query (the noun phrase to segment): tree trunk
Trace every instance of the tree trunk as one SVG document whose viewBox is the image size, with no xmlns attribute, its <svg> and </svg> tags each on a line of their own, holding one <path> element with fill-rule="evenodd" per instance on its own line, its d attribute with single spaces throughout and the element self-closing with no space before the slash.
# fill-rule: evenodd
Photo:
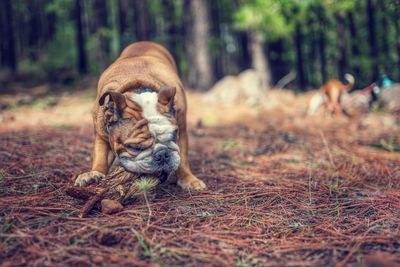
<svg viewBox="0 0 400 267">
<path fill-rule="evenodd" d="M 380 10 L 381 22 L 381 27 L 385 30 L 380 31 L 380 36 L 379 40 L 381 40 L 382 44 L 382 49 L 383 59 L 381 62 L 383 63 L 384 71 L 388 73 L 391 64 L 390 55 L 391 55 L 390 50 L 391 50 L 388 42 L 388 38 L 390 35 L 388 21 L 388 14 L 387 10 L 386 1 L 380 0 L 382 1 L 378 1 Z"/>
<path fill-rule="evenodd" d="M 249 45 L 250 41 L 249 40 L 249 36 L 248 32 L 239 32 L 238 35 L 238 43 L 240 51 L 239 60 L 239 66 L 243 69 L 247 69 L 251 68 L 251 58 Z"/>
<path fill-rule="evenodd" d="M 44 18 L 43 18 L 45 22 L 44 25 L 44 37 L 43 35 L 44 42 L 47 42 L 51 40 L 54 35 L 56 31 L 56 15 L 54 11 L 46 11 L 46 6 L 44 5 L 41 7 L 43 8 Z"/>
<path fill-rule="evenodd" d="M 175 7 L 173 2 L 169 0 L 162 0 L 161 2 L 163 7 L 163 11 L 162 11 L 164 19 L 165 25 L 165 32 L 167 37 L 166 40 L 166 45 L 169 51 L 171 52 L 175 59 L 177 59 L 178 58 L 177 53 L 177 49 L 180 37 L 178 33 L 178 27 L 175 21 L 175 13 L 174 11 Z"/>
<path fill-rule="evenodd" d="M 148 18 L 147 1 L 145 0 L 134 0 L 133 3 L 134 7 L 135 29 L 135 33 L 136 41 L 145 40 L 149 40 L 150 36 L 150 32 L 149 27 L 150 20 Z"/>
<path fill-rule="evenodd" d="M 190 81 L 192 81 L 195 72 L 191 70 L 191 64 L 195 61 L 194 58 L 195 53 L 193 53 L 193 47 L 192 42 L 193 44 L 192 35 L 192 17 L 190 13 L 190 4 L 191 6 L 190 0 L 184 0 L 183 3 L 183 11 L 181 27 L 180 28 L 181 32 L 179 32 L 183 35 L 185 50 L 184 48 L 185 54 L 185 60 L 183 65 L 184 69 L 183 70 L 183 74 L 185 78 L 185 80 L 190 86 Z"/>
<path fill-rule="evenodd" d="M 304 65 L 303 58 L 303 48 L 302 50 L 303 36 L 301 30 L 301 25 L 298 21 L 296 24 L 295 31 L 295 41 L 297 60 L 297 74 L 300 88 L 304 91 L 306 86 L 305 73 L 303 63 Z"/>
<path fill-rule="evenodd" d="M 183 77 L 187 76 L 187 61 L 187 55 L 185 54 L 186 46 L 186 41 L 189 37 L 188 36 L 189 34 L 187 28 L 186 21 L 189 21 L 189 16 L 184 12 L 190 10 L 189 3 L 183 2 L 183 6 L 179 7 L 183 12 L 178 16 L 174 17 L 174 24 L 168 30 L 175 38 L 170 41 L 169 45 L 174 47 L 173 52 L 172 52 L 177 64 L 179 74 Z M 171 36 L 168 37 L 171 38 Z"/>
<path fill-rule="evenodd" d="M 287 66 L 286 62 L 285 61 L 285 56 L 286 48 L 284 39 L 280 38 L 273 42 L 269 42 L 268 44 L 268 48 L 267 50 L 268 54 L 266 54 L 267 61 L 270 66 L 275 66 L 272 68 L 270 68 L 271 72 L 271 84 L 275 84 L 279 81 L 290 72 L 290 70 Z"/>
<path fill-rule="evenodd" d="M 243 31 L 239 31 L 234 34 L 236 36 L 236 40 L 238 48 L 238 56 L 237 63 L 239 67 L 240 70 L 243 70 L 251 68 L 251 58 L 249 44 L 250 44 L 248 32 Z M 233 10 L 238 9 L 241 7 L 242 0 L 234 0 L 233 3 Z"/>
<path fill-rule="evenodd" d="M 375 22 L 376 24 L 375 17 L 375 9 L 374 5 L 373 0 L 367 0 L 367 4 L 368 24 L 369 41 L 370 47 L 370 55 L 373 66 L 372 69 L 373 73 L 371 74 L 373 75 L 372 79 L 375 80 L 379 79 L 379 75 L 378 56 L 378 49 L 376 40 L 377 38 L 376 33 Z"/>
<path fill-rule="evenodd" d="M 2 36 L 2 38 L 0 38 L 0 67 L 2 66 L 6 66 L 6 61 L 5 42 L 4 37 L 6 36 L 4 27 L 0 27 L 0 36 Z M 3 9 L 3 4 L 0 3 L 0 25 L 5 25 L 5 19 Z"/>
<path fill-rule="evenodd" d="M 319 35 L 318 18 L 312 14 L 310 14 L 306 21 L 307 25 L 308 25 L 307 30 L 303 34 L 305 38 L 302 39 L 306 41 L 305 46 L 308 47 L 305 54 L 306 59 L 305 60 L 307 86 L 310 86 L 314 88 L 320 85 L 319 77 L 315 74 L 319 72 L 318 61 L 318 54 L 319 46 L 318 48 Z"/>
<path fill-rule="evenodd" d="M 126 45 L 124 35 L 127 27 L 126 22 L 127 13 L 128 7 L 128 2 L 125 0 L 118 0 L 118 32 L 119 50 L 120 52 L 124 49 Z"/>
<path fill-rule="evenodd" d="M 213 37 L 214 40 L 217 40 L 217 42 L 214 42 L 214 50 L 215 48 L 219 52 L 217 56 L 213 57 L 212 61 L 213 67 L 213 71 L 217 80 L 223 77 L 223 70 L 224 66 L 223 61 L 225 51 L 221 34 L 220 25 L 221 27 L 221 15 L 222 11 L 220 5 L 221 5 L 220 1 L 210 1 L 210 10 L 212 19 L 211 24 L 211 33 Z"/>
<path fill-rule="evenodd" d="M 95 23 L 96 34 L 98 37 L 99 42 L 99 46 L 97 50 L 97 57 L 99 64 L 99 68 L 101 72 L 107 67 L 109 62 L 110 48 L 109 38 L 106 31 L 108 28 L 108 23 L 107 18 L 108 20 L 106 1 L 104 0 L 94 0 L 93 3 Z"/>
<path fill-rule="evenodd" d="M 318 45 L 320 60 L 320 67 L 321 71 L 322 83 L 325 83 L 327 80 L 326 58 L 326 52 L 325 50 L 326 46 L 325 29 L 325 22 L 322 17 L 319 17 L 319 22 Z"/>
<path fill-rule="evenodd" d="M 338 42 L 339 55 L 338 65 L 338 69 L 339 77 L 342 78 L 346 72 L 347 68 L 347 58 L 346 43 L 345 28 L 345 24 L 344 17 L 340 14 L 336 14 L 336 27 Z"/>
<path fill-rule="evenodd" d="M 188 45 L 189 61 L 188 80 L 191 87 L 204 91 L 209 89 L 214 81 L 209 50 L 209 24 L 207 2 L 205 1 L 190 1 L 190 11 L 193 21 L 191 24 L 192 26 L 187 45 Z"/>
<path fill-rule="evenodd" d="M 2 36 L 2 40 L 3 50 L 2 48 L 4 64 L 8 67 L 14 72 L 18 71 L 17 70 L 17 60 L 15 48 L 15 41 L 13 25 L 13 14 L 14 16 L 12 5 L 12 0 L 0 0 L 1 5 L 2 15 L 3 20 L 2 23 L 2 33 L 4 33 L 4 36 Z"/>
<path fill-rule="evenodd" d="M 86 74 L 88 69 L 87 68 L 87 57 L 85 47 L 85 38 L 83 30 L 82 16 L 83 10 L 83 1 L 79 0 L 75 0 L 75 8 L 74 13 L 76 29 L 76 34 L 77 56 L 77 65 L 79 73 L 84 74 Z"/>
<path fill-rule="evenodd" d="M 397 77 L 399 81 L 400 79 L 400 20 L 398 19 L 400 16 L 400 0 L 396 0 L 395 11 L 395 17 L 394 15 L 396 34 L 396 41 L 397 59 L 397 66 L 398 74 L 397 72 L 398 77 Z"/>
<path fill-rule="evenodd" d="M 249 43 L 251 57 L 252 61 L 252 67 L 260 78 L 261 84 L 260 86 L 265 90 L 269 89 L 271 82 L 271 72 L 267 58 L 264 50 L 263 45 L 261 38 L 257 34 L 253 32 L 249 32 L 249 37 L 250 45 Z"/>
<path fill-rule="evenodd" d="M 28 56 L 30 61 L 32 62 L 36 62 L 38 58 L 37 55 L 37 47 L 39 46 L 38 39 L 39 41 L 40 31 L 38 8 L 37 1 L 29 1 L 28 0 L 27 5 L 29 11 L 28 22 L 28 26 L 27 28 L 28 32 L 28 37 L 27 35 L 28 42 L 27 46 L 28 50 Z"/>
<path fill-rule="evenodd" d="M 351 53 L 354 60 L 353 59 L 354 65 L 353 69 L 356 77 L 360 77 L 361 71 L 360 63 L 359 62 L 360 50 L 358 40 L 358 34 L 354 19 L 353 12 L 351 11 L 349 12 L 348 13 L 348 17 L 350 32 L 352 38 L 351 39 Z"/>
</svg>

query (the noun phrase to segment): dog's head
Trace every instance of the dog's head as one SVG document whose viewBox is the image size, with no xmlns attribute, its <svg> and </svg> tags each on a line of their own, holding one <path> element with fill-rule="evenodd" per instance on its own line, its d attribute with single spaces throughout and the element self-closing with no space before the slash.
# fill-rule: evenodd
<svg viewBox="0 0 400 267">
<path fill-rule="evenodd" d="M 171 87 L 162 87 L 158 93 L 149 89 L 141 89 L 131 92 L 123 94 L 113 91 L 107 91 L 100 97 L 99 102 L 100 106 L 104 106 L 104 118 L 109 137 L 110 146 L 116 156 L 118 157 L 120 165 L 130 172 L 148 174 L 152 174 L 158 177 L 163 182 L 177 169 L 180 163 L 179 148 L 176 142 L 178 131 L 173 105 L 173 101 L 175 94 L 175 88 Z"/>
</svg>

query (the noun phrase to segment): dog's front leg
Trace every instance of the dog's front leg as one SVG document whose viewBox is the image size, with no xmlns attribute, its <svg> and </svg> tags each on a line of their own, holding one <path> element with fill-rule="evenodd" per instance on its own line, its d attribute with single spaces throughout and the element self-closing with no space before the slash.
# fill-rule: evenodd
<svg viewBox="0 0 400 267">
<path fill-rule="evenodd" d="M 108 142 L 101 138 L 100 136 L 96 135 L 93 150 L 93 157 L 92 170 L 88 172 L 83 173 L 78 176 L 75 181 L 75 185 L 80 186 L 85 186 L 94 182 L 97 182 L 104 177 L 108 170 L 114 158 L 113 154 L 110 158 L 111 149 Z"/>
<path fill-rule="evenodd" d="M 178 121 L 179 119 L 185 120 L 179 123 L 179 128 L 178 145 L 180 149 L 180 154 L 181 162 L 179 167 L 177 171 L 177 182 L 180 187 L 185 189 L 201 190 L 207 188 L 204 182 L 192 174 L 189 164 L 188 157 L 188 135 L 186 125 L 186 114 L 182 115 L 178 113 L 178 116 L 180 115 L 180 118 L 178 117 Z"/>
</svg>

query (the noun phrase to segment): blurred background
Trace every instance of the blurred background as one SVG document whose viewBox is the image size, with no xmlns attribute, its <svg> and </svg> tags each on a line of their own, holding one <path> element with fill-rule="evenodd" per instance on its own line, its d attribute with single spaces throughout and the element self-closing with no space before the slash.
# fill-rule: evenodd
<svg viewBox="0 0 400 267">
<path fill-rule="evenodd" d="M 332 78 L 342 78 L 347 71 L 356 77 L 356 87 L 361 88 L 380 78 L 385 73 L 394 80 L 400 80 L 400 0 L 201 0 L 0 0 L 0 80 L 2 93 L 47 83 L 58 85 L 69 85 L 91 75 L 96 77 L 116 58 L 124 47 L 133 42 L 141 40 L 150 40 L 163 44 L 172 52 L 178 64 L 181 77 L 188 86 L 196 90 L 205 91 L 210 89 L 214 83 L 227 75 L 236 75 L 245 69 L 254 68 L 261 76 L 265 86 L 272 87 L 280 81 L 285 87 L 301 91 L 319 87 L 325 81 Z"/>
</svg>

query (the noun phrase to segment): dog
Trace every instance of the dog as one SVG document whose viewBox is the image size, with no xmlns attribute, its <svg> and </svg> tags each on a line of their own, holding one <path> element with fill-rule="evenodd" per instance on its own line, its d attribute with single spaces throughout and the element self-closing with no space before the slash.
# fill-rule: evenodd
<svg viewBox="0 0 400 267">
<path fill-rule="evenodd" d="M 187 110 L 186 98 L 182 82 L 178 76 L 176 64 L 171 54 L 162 46 L 152 42 L 136 42 L 124 49 L 118 59 L 102 73 L 98 83 L 96 100 L 93 110 L 93 120 L 95 132 L 95 139 L 93 149 L 93 159 L 91 171 L 80 174 L 75 181 L 75 186 L 85 186 L 93 182 L 97 182 L 106 175 L 115 158 L 124 169 L 133 173 L 156 176 L 162 183 L 175 173 L 177 177 L 177 184 L 184 189 L 201 190 L 207 187 L 205 183 L 194 175 L 190 168 L 188 158 L 188 137 L 186 116 Z"/>
<path fill-rule="evenodd" d="M 330 80 L 320 87 L 320 92 L 326 96 L 326 101 L 324 101 L 325 111 L 332 110 L 336 115 L 345 115 L 344 109 L 341 104 L 341 100 L 342 96 L 348 92 L 353 88 L 355 81 L 354 77 L 350 74 L 345 74 L 345 78 L 346 82 L 344 83 L 338 80 Z"/>
</svg>

